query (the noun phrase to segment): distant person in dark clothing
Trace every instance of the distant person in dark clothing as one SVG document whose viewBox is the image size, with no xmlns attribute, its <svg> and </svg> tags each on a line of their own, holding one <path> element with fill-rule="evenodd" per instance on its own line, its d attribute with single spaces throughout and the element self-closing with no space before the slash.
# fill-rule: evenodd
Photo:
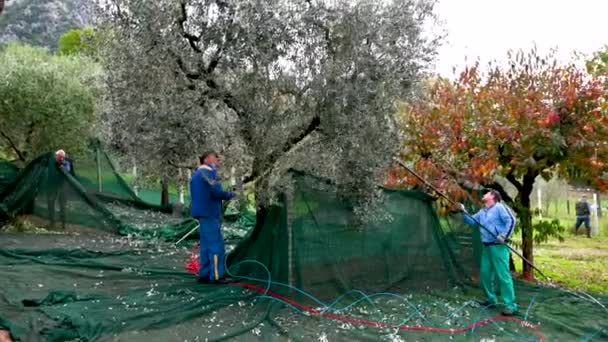
<svg viewBox="0 0 608 342">
<path fill-rule="evenodd" d="M 68 186 L 67 182 L 63 173 L 67 173 L 75 177 L 74 166 L 73 161 L 67 157 L 64 150 L 57 150 L 55 154 L 54 162 L 49 167 L 48 180 L 47 185 L 49 188 L 47 200 L 47 206 L 51 229 L 55 227 L 55 203 L 58 199 L 59 205 L 60 217 L 63 229 L 65 229 L 66 219 L 66 210 Z"/>
<path fill-rule="evenodd" d="M 588 239 L 591 237 L 590 232 L 590 220 L 591 208 L 587 200 L 586 195 L 583 195 L 580 200 L 576 204 L 575 209 L 576 213 L 575 234 L 577 234 L 580 226 L 584 223 L 586 230 Z"/>
</svg>

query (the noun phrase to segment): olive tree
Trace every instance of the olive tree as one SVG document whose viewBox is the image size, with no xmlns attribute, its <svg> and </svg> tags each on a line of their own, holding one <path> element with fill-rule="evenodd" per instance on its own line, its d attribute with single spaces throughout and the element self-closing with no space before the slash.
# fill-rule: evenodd
<svg viewBox="0 0 608 342">
<path fill-rule="evenodd" d="M 12 43 L 0 48 L 0 149 L 6 157 L 17 159 L 25 163 L 42 153 L 61 148 L 67 149 L 68 153 L 77 155 L 85 150 L 95 129 L 94 125 L 96 110 L 96 97 L 100 89 L 101 67 L 87 58 L 78 56 L 57 56 L 42 48 Z"/>
<path fill-rule="evenodd" d="M 263 206 L 270 193 L 269 175 L 296 165 L 312 173 L 333 179 L 344 193 L 354 198 L 369 198 L 400 145 L 394 118 L 396 100 L 408 98 L 434 58 L 440 36 L 427 30 L 436 21 L 433 12 L 434 1 L 414 0 L 372 1 L 256 0 L 225 1 L 221 0 L 113 0 L 101 2 L 104 27 L 112 32 L 102 51 L 106 65 L 110 104 L 103 117 L 104 132 L 115 148 L 136 159 L 140 169 L 166 179 L 177 173 L 173 165 L 192 164 L 203 149 L 214 149 L 223 154 L 225 169 L 234 168 L 245 181 L 256 180 L 257 201 Z"/>
</svg>

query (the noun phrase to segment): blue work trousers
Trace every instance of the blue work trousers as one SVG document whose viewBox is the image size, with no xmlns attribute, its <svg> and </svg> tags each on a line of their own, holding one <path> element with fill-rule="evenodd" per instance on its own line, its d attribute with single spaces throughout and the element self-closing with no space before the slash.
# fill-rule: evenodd
<svg viewBox="0 0 608 342">
<path fill-rule="evenodd" d="M 208 279 L 211 281 L 216 281 L 224 277 L 224 261 L 225 249 L 223 236 L 220 227 L 220 218 L 199 218 L 200 253 L 200 262 L 199 277 Z"/>
</svg>

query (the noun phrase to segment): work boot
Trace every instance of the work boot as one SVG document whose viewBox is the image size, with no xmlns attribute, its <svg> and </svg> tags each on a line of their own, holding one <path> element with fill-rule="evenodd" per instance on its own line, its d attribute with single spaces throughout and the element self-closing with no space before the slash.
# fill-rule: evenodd
<svg viewBox="0 0 608 342">
<path fill-rule="evenodd" d="M 209 279 L 205 277 L 196 276 L 198 277 L 196 277 L 197 281 L 198 282 L 204 284 L 214 284 L 212 283 L 214 282 Z"/>
<path fill-rule="evenodd" d="M 216 280 L 215 283 L 220 284 L 229 284 L 234 282 L 234 279 L 229 277 L 222 277 L 224 278 L 220 278 L 217 282 Z"/>
<path fill-rule="evenodd" d="M 587 229 L 587 237 L 590 238 L 591 238 L 590 229 Z"/>
<path fill-rule="evenodd" d="M 487 300 L 480 300 L 476 301 L 479 305 L 485 308 L 495 308 L 496 304 L 491 302 Z"/>
<path fill-rule="evenodd" d="M 516 314 L 516 312 L 512 310 L 507 308 L 508 309 L 505 309 L 500 313 L 504 316 L 515 316 Z"/>
<path fill-rule="evenodd" d="M 234 279 L 229 277 L 225 277 L 221 278 L 218 280 L 211 280 L 207 278 L 203 277 L 197 277 L 197 281 L 200 283 L 212 285 L 220 285 L 229 284 L 234 282 Z"/>
</svg>

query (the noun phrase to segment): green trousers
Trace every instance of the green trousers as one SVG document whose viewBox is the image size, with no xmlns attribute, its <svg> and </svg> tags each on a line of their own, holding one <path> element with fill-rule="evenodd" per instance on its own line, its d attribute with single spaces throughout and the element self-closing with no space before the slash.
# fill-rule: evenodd
<svg viewBox="0 0 608 342">
<path fill-rule="evenodd" d="M 494 288 L 495 280 L 498 280 L 499 285 L 502 298 L 506 307 L 511 310 L 517 311 L 517 305 L 515 302 L 515 296 L 513 282 L 509 267 L 509 248 L 505 245 L 492 245 L 483 247 L 481 263 L 481 283 L 483 291 L 487 301 L 494 304 L 498 303 Z"/>
</svg>

